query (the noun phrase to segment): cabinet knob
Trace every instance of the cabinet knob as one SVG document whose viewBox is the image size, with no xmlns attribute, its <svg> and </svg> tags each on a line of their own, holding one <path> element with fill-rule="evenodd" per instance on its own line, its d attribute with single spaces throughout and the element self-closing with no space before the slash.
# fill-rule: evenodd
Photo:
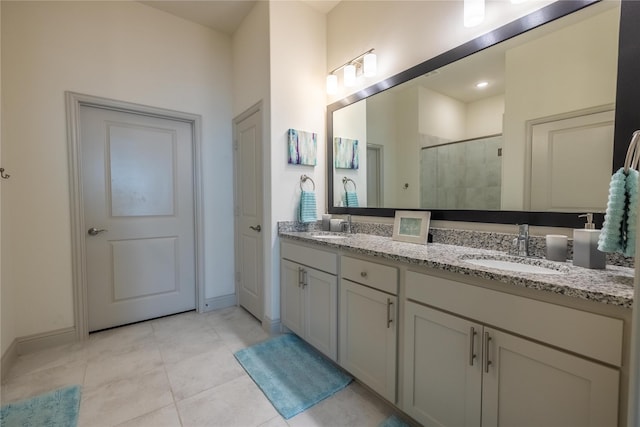
<svg viewBox="0 0 640 427">
<path fill-rule="evenodd" d="M 363 271 L 360 273 L 361 277 L 366 278 L 367 276 L 367 272 L 365 271 Z"/>
</svg>

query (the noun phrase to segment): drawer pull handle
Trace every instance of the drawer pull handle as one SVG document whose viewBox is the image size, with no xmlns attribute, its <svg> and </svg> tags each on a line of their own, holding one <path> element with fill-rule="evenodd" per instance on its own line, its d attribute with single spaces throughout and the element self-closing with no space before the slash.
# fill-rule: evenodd
<svg viewBox="0 0 640 427">
<path fill-rule="evenodd" d="M 473 366 L 475 358 L 477 357 L 475 353 L 475 337 L 477 334 L 474 327 L 470 327 L 469 350 L 469 366 Z"/>
<path fill-rule="evenodd" d="M 489 344 L 492 339 L 489 334 L 489 332 L 485 332 L 484 335 L 484 369 L 485 373 L 489 373 L 489 369 L 492 364 L 492 363 L 489 358 Z"/>
<path fill-rule="evenodd" d="M 361 277 L 366 278 L 367 276 L 367 272 L 365 271 L 363 271 L 360 273 Z"/>
<path fill-rule="evenodd" d="M 387 298 L 387 328 L 390 328 L 391 322 L 392 324 L 391 311 L 391 307 L 393 304 L 393 303 L 390 298 Z"/>
</svg>

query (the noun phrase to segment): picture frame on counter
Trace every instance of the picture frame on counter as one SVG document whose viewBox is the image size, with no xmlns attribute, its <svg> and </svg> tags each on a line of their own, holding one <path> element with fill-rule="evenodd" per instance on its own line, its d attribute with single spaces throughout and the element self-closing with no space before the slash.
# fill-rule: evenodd
<svg viewBox="0 0 640 427">
<path fill-rule="evenodd" d="M 426 244 L 428 239 L 428 234 L 430 223 L 431 211 L 396 211 L 393 230 L 392 240 L 411 243 L 422 244 Z"/>
</svg>

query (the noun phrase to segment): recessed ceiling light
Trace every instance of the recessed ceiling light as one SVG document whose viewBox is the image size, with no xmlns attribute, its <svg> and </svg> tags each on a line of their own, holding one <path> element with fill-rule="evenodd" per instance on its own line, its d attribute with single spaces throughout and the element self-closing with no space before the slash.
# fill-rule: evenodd
<svg viewBox="0 0 640 427">
<path fill-rule="evenodd" d="M 481 89 L 482 89 L 488 86 L 488 82 L 484 81 L 483 81 L 476 84 L 476 88 Z"/>
</svg>

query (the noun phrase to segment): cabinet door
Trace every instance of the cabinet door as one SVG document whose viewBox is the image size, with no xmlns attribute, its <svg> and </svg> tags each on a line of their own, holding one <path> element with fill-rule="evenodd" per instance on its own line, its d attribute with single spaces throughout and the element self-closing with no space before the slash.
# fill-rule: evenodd
<svg viewBox="0 0 640 427">
<path fill-rule="evenodd" d="M 305 326 L 305 334 L 304 338 L 312 345 L 333 360 L 337 360 L 337 277 L 317 270 L 305 267 L 305 284 L 304 288 L 305 310 L 306 319 Z"/>
<path fill-rule="evenodd" d="M 423 306 L 407 301 L 405 305 L 404 346 L 404 411 L 426 426 L 479 426 L 481 418 L 481 401 L 482 373 L 481 369 L 482 325 Z"/>
<path fill-rule="evenodd" d="M 617 426 L 619 375 L 617 370 L 571 355 L 531 341 L 485 327 L 489 337 L 486 355 L 491 363 L 483 375 L 483 396 L 482 423 L 483 427 L 496 426 L 545 427 L 598 427 Z"/>
<path fill-rule="evenodd" d="M 360 380 L 391 402 L 396 402 L 396 360 L 397 338 L 397 297 L 342 279 L 340 285 L 340 364 Z"/>
<path fill-rule="evenodd" d="M 302 295 L 303 290 L 301 286 L 301 265 L 287 260 L 281 260 L 281 316 L 283 325 L 299 336 L 304 338 L 304 309 Z"/>
</svg>

